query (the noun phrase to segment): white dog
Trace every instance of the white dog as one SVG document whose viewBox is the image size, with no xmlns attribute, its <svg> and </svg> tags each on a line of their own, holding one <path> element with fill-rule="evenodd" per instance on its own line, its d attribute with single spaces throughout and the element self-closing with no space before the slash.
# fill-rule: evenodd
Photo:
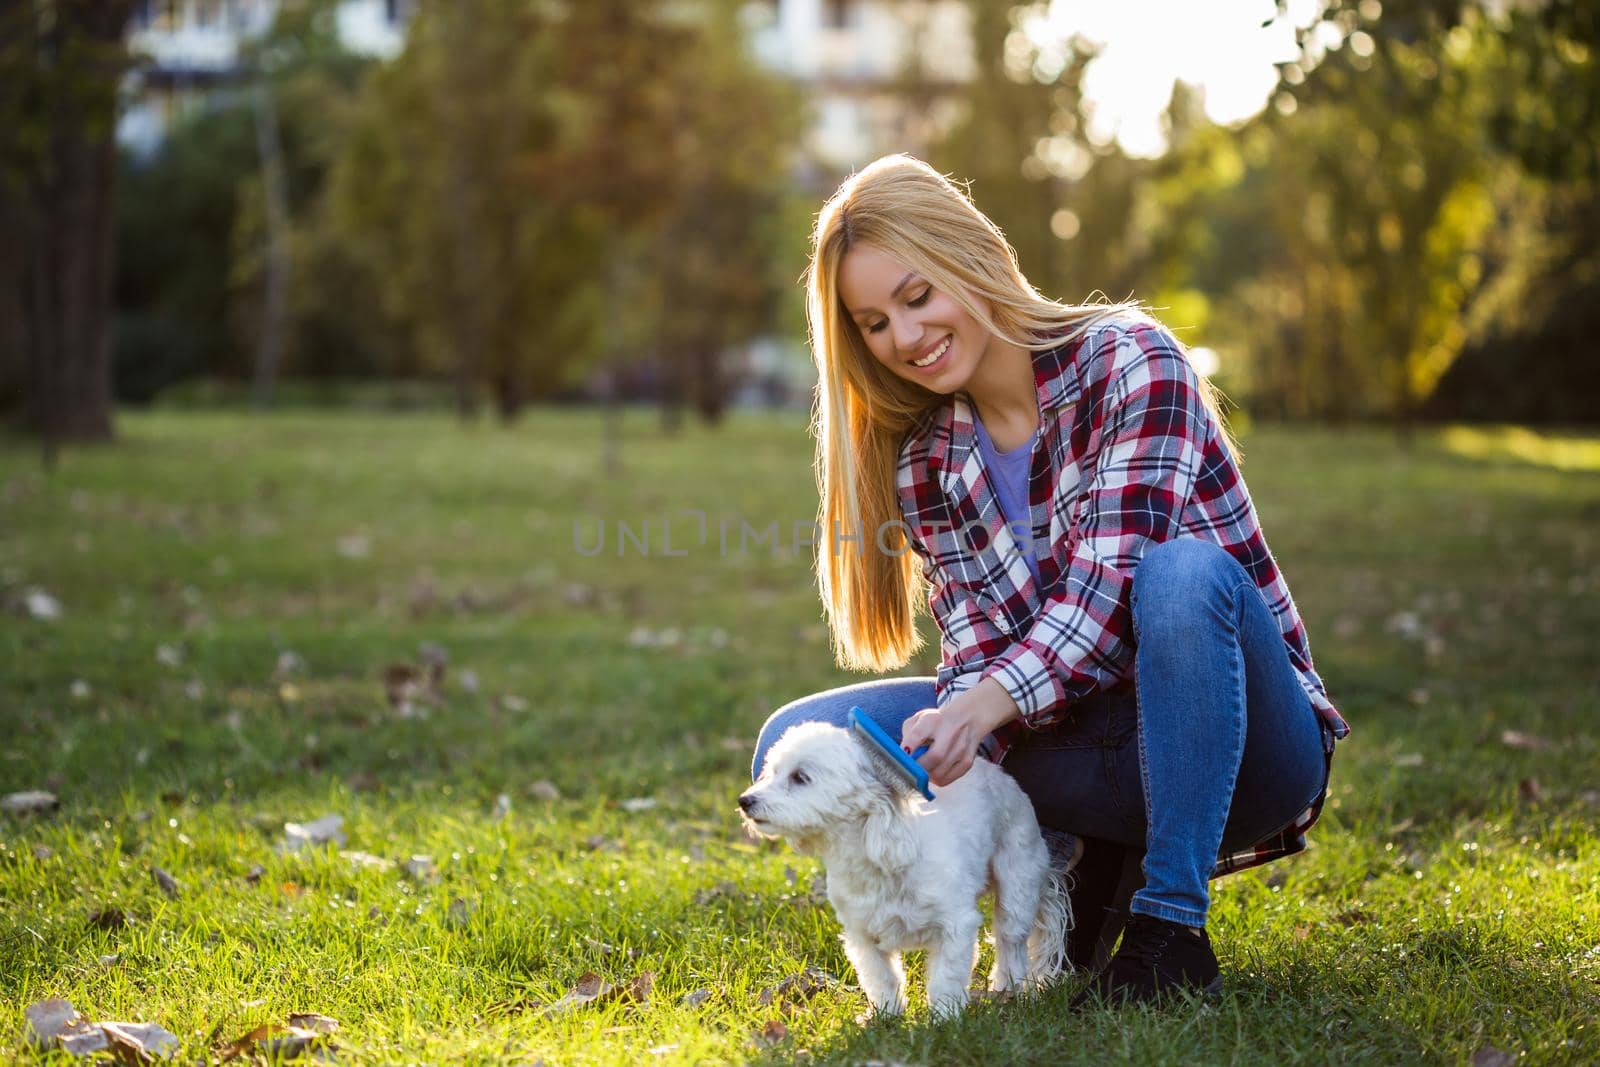
<svg viewBox="0 0 1600 1067">
<path fill-rule="evenodd" d="M 1064 966 L 1064 939 L 1071 920 L 1063 887 L 1052 873 L 1031 803 L 1009 775 L 980 758 L 961 779 L 937 790 L 931 803 L 914 793 L 852 732 L 822 723 L 803 723 L 788 730 L 770 749 L 760 779 L 738 799 L 746 822 L 759 834 L 786 839 L 798 852 L 820 856 L 826 868 L 828 897 L 843 928 L 842 941 L 874 1014 L 900 1015 L 907 1007 L 902 952 L 925 949 L 929 1007 L 937 1015 L 957 1015 L 967 1003 L 970 975 L 977 961 L 981 894 L 993 890 L 995 959 L 988 988 L 1001 993 L 1048 980 Z"/>
</svg>

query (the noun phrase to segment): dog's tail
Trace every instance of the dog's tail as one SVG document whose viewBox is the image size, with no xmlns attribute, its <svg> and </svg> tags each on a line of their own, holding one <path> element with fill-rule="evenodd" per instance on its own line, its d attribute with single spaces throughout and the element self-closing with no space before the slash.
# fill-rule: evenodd
<svg viewBox="0 0 1600 1067">
<path fill-rule="evenodd" d="M 1028 977 L 1030 984 L 1041 985 L 1054 979 L 1071 968 L 1067 956 L 1066 938 L 1073 922 L 1066 883 L 1067 874 L 1051 871 L 1047 877 L 1041 897 L 1033 928 L 1028 939 Z"/>
</svg>

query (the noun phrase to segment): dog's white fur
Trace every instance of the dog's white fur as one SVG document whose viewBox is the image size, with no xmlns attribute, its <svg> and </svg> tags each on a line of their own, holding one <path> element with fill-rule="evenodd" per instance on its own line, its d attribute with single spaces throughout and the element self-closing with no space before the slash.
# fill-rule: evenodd
<svg viewBox="0 0 1600 1067">
<path fill-rule="evenodd" d="M 958 781 L 936 789 L 932 803 L 913 792 L 849 731 L 823 723 L 806 723 L 791 728 L 770 748 L 760 779 L 739 799 L 746 823 L 763 836 L 784 838 L 799 852 L 820 856 L 826 868 L 828 897 L 843 928 L 842 941 L 874 1014 L 898 1015 L 907 1008 L 902 952 L 925 949 L 929 1007 L 937 1015 L 956 1015 L 967 1005 L 970 975 L 977 961 L 981 894 L 991 890 L 995 895 L 994 960 L 988 988 L 1001 993 L 1044 982 L 1065 967 L 1065 936 L 1071 921 L 1064 889 L 1052 872 L 1031 804 L 1012 778 L 981 757 Z"/>
</svg>

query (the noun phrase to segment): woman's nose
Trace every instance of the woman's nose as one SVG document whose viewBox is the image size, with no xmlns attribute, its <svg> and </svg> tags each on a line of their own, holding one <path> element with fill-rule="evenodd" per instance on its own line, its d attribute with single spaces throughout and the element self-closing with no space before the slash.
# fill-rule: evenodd
<svg viewBox="0 0 1600 1067">
<path fill-rule="evenodd" d="M 896 345 L 900 352 L 906 356 L 914 356 L 922 338 L 922 330 L 919 323 L 915 322 L 908 316 L 902 316 L 891 321 Z"/>
</svg>

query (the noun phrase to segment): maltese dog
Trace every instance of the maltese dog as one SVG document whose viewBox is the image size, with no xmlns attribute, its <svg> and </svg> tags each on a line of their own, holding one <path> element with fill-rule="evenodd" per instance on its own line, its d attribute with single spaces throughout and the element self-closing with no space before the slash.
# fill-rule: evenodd
<svg viewBox="0 0 1600 1067">
<path fill-rule="evenodd" d="M 827 870 L 827 895 L 843 928 L 842 942 L 875 1015 L 898 1015 L 907 1008 L 902 952 L 925 949 L 929 1008 L 938 1017 L 959 1014 L 968 1001 L 968 984 L 977 961 L 981 894 L 994 892 L 994 961 L 988 989 L 1002 993 L 1043 983 L 1064 967 L 1064 940 L 1071 921 L 1064 889 L 1052 871 L 1031 803 L 1011 777 L 981 757 L 962 778 L 940 789 L 931 803 L 915 793 L 863 741 L 845 729 L 814 721 L 790 728 L 770 749 L 761 776 L 739 799 L 744 821 L 760 835 L 786 839 L 799 853 L 819 856 Z"/>
</svg>

